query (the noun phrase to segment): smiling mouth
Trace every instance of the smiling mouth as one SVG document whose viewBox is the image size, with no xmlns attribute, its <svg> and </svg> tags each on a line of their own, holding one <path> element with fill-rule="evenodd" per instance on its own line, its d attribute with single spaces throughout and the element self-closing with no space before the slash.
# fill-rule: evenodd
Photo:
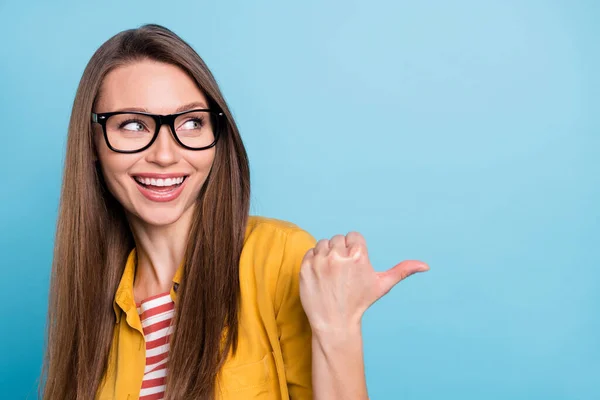
<svg viewBox="0 0 600 400">
<path fill-rule="evenodd" d="M 166 192 L 171 191 L 181 186 L 188 176 L 184 176 L 164 179 L 158 178 L 160 179 L 139 177 L 135 176 L 134 179 L 137 184 L 147 189 L 159 192 Z"/>
</svg>

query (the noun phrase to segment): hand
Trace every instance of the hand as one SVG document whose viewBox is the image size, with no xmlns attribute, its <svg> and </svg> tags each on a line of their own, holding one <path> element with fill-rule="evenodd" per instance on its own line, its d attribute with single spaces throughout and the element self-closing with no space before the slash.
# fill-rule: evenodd
<svg viewBox="0 0 600 400">
<path fill-rule="evenodd" d="M 385 272 L 376 272 L 371 265 L 368 257 L 366 243 L 362 235 L 356 232 L 351 232 L 347 236 L 337 235 L 330 240 L 320 240 L 315 247 L 307 252 L 302 262 L 300 274 L 300 294 L 302 305 L 311 325 L 313 332 L 342 332 L 350 328 L 359 328 L 362 315 L 372 304 L 387 293 L 399 282 L 412 274 L 429 270 L 428 265 L 420 261 L 412 260 L 403 261 Z"/>
</svg>

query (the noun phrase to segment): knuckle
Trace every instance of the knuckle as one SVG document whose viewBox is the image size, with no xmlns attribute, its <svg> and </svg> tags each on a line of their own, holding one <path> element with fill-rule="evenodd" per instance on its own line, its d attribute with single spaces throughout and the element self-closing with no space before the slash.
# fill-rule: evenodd
<svg viewBox="0 0 600 400">
<path fill-rule="evenodd" d="M 315 247 L 317 249 L 321 248 L 325 248 L 328 247 L 329 243 L 329 240 L 327 239 L 322 239 L 318 241 Z"/>
<path fill-rule="evenodd" d="M 338 234 L 334 235 L 331 239 L 331 241 L 334 241 L 345 240 L 345 236 L 340 234 Z"/>
<path fill-rule="evenodd" d="M 304 256 L 301 262 L 301 269 L 307 267 L 305 266 L 310 265 L 312 257 L 312 251 L 308 251 Z"/>
<path fill-rule="evenodd" d="M 363 238 L 362 234 L 356 231 L 350 231 L 347 235 L 347 236 L 355 238 Z"/>
</svg>

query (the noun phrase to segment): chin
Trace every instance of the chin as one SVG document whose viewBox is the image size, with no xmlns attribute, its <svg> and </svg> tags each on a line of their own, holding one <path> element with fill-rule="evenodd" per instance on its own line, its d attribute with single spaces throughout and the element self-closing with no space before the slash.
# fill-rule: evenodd
<svg viewBox="0 0 600 400">
<path fill-rule="evenodd" d="M 177 222 L 181 218 L 182 214 L 164 213 L 156 214 L 144 213 L 143 215 L 139 215 L 138 218 L 145 224 L 157 227 L 164 226 L 168 226 L 173 224 Z"/>
<path fill-rule="evenodd" d="M 188 209 L 183 209 L 179 207 L 171 207 L 157 206 L 153 207 L 144 206 L 140 207 L 136 207 L 135 217 L 141 222 L 147 225 L 157 227 L 173 225 L 182 218 L 182 217 L 190 212 L 192 207 L 188 207 Z"/>
</svg>

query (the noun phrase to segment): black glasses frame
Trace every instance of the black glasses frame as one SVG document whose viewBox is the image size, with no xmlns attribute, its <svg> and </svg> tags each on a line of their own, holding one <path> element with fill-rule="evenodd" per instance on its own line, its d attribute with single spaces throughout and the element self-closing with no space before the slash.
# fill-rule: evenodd
<svg viewBox="0 0 600 400">
<path fill-rule="evenodd" d="M 205 150 L 215 146 L 220 136 L 220 124 L 219 120 L 225 115 L 221 112 L 216 112 L 210 109 L 192 109 L 173 114 L 163 115 L 132 111 L 121 111 L 101 113 L 91 113 L 93 123 L 98 123 L 102 126 L 104 138 L 107 145 L 112 151 L 129 154 L 144 151 L 154 143 L 157 138 L 162 125 L 166 124 L 170 127 L 171 133 L 174 138 L 179 145 L 186 149 L 196 151 Z M 148 116 L 153 118 L 155 122 L 156 128 L 152 138 L 148 144 L 137 150 L 120 150 L 115 148 L 110 144 L 106 128 L 106 122 L 110 116 L 124 114 L 132 114 Z M 215 139 L 210 145 L 199 148 L 195 148 L 187 146 L 181 142 L 176 133 L 176 129 L 174 125 L 175 119 L 181 115 L 198 111 L 208 112 L 211 116 L 215 128 L 213 132 Z"/>
</svg>

